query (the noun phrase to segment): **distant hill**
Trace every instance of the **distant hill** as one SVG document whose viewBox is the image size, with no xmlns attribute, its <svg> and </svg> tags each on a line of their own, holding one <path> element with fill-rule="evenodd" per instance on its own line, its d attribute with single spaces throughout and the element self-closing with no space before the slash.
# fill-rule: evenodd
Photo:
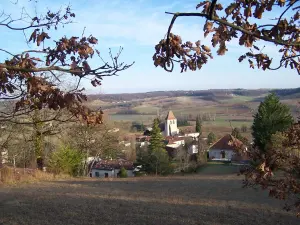
<svg viewBox="0 0 300 225">
<path fill-rule="evenodd" d="M 206 100 L 210 100 L 214 101 L 219 99 L 237 95 L 240 96 L 256 97 L 265 95 L 269 93 L 274 92 L 282 99 L 291 99 L 300 98 L 300 88 L 295 88 L 293 89 L 221 89 L 199 90 L 194 90 L 186 91 L 182 90 L 172 91 L 159 91 L 139 93 L 133 93 L 111 94 L 102 94 L 90 95 L 88 99 L 94 100 L 99 99 L 106 102 L 116 102 L 133 101 L 147 98 L 168 97 L 194 96 L 197 96 Z M 258 101 L 264 98 L 257 98 Z"/>
</svg>

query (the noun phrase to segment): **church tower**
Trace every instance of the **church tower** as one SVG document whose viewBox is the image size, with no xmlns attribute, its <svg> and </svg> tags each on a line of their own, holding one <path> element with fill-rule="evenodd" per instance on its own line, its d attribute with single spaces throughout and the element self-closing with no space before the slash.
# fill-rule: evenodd
<svg viewBox="0 0 300 225">
<path fill-rule="evenodd" d="M 171 136 L 178 135 L 179 133 L 179 129 L 177 127 L 177 120 L 172 111 L 169 111 L 166 118 L 165 119 L 165 136 Z"/>
</svg>

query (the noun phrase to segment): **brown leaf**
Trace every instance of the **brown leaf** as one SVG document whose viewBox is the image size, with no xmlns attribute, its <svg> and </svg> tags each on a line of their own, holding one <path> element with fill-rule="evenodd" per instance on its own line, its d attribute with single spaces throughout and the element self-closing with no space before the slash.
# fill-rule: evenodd
<svg viewBox="0 0 300 225">
<path fill-rule="evenodd" d="M 262 14 L 263 14 L 265 8 L 263 7 L 265 6 L 258 6 L 257 4 L 257 6 L 254 13 L 254 17 L 260 19 L 262 18 Z"/>
<path fill-rule="evenodd" d="M 231 3 L 225 10 L 226 14 L 228 15 L 232 14 L 233 10 L 238 6 L 236 3 Z"/>
<path fill-rule="evenodd" d="M 30 42 L 32 39 L 33 43 L 36 41 L 37 33 L 38 29 L 35 29 L 31 35 L 28 42 Z"/>
<path fill-rule="evenodd" d="M 210 32 L 211 31 L 213 26 L 213 22 L 209 22 L 207 21 L 204 26 L 204 31 L 206 31 Z"/>
<path fill-rule="evenodd" d="M 40 46 L 40 43 L 44 41 L 46 39 L 44 38 L 50 39 L 50 38 L 47 33 L 43 32 L 41 34 L 37 35 L 37 46 Z"/>
<path fill-rule="evenodd" d="M 214 48 L 219 42 L 220 40 L 220 38 L 218 34 L 214 34 L 211 41 Z"/>
<path fill-rule="evenodd" d="M 88 38 L 89 43 L 93 44 L 97 44 L 98 42 L 98 41 L 95 37 L 91 36 L 92 37 Z"/>
<path fill-rule="evenodd" d="M 218 3 L 217 5 L 216 3 L 215 9 L 218 10 L 222 10 L 223 8 L 222 4 Z"/>
<path fill-rule="evenodd" d="M 253 68 L 254 70 L 254 64 L 252 60 L 248 59 L 249 65 L 250 63 L 250 68 Z"/>
<path fill-rule="evenodd" d="M 248 6 L 248 7 L 244 9 L 244 15 L 247 19 L 248 18 L 252 16 L 251 6 Z"/>
<path fill-rule="evenodd" d="M 201 46 L 204 51 L 209 52 L 212 50 L 207 46 L 203 45 Z"/>
<path fill-rule="evenodd" d="M 225 43 L 221 43 L 218 50 L 217 49 L 217 54 L 219 55 L 223 55 L 227 52 L 225 51 L 228 51 L 226 47 Z"/>
<path fill-rule="evenodd" d="M 206 4 L 210 2 L 208 1 L 202 1 L 204 2 L 199 2 L 201 3 L 197 4 L 196 9 L 197 9 Z"/>
<path fill-rule="evenodd" d="M 85 61 L 81 64 L 83 64 L 83 68 L 85 72 L 87 72 L 91 70 L 91 69 L 87 61 Z"/>
</svg>

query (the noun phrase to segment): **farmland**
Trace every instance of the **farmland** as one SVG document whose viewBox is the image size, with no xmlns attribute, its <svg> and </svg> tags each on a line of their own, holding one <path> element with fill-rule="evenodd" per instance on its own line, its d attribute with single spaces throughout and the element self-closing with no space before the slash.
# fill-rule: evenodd
<svg viewBox="0 0 300 225">
<path fill-rule="evenodd" d="M 286 212 L 282 210 L 283 202 L 268 197 L 266 192 L 242 188 L 241 177 L 229 172 L 218 174 L 210 174 L 208 170 L 200 174 L 181 176 L 159 177 L 142 177 L 122 179 L 103 180 L 91 179 L 78 179 L 55 181 L 33 184 L 21 185 L 17 187 L 0 188 L 0 224 L 12 225 L 33 224 L 41 224 L 45 225 L 56 224 L 156 224 L 172 225 L 183 224 L 202 224 L 206 225 L 225 224 L 244 224 L 253 225 L 262 224 L 269 225 L 273 224 L 296 225 L 299 221 L 292 212 Z"/>
<path fill-rule="evenodd" d="M 253 115 L 256 111 L 259 104 L 271 90 L 258 89 L 260 90 L 219 90 L 197 91 L 174 91 L 128 94 L 96 95 L 91 97 L 90 106 L 97 108 L 102 106 L 110 121 L 126 122 L 129 123 L 135 122 L 142 123 L 146 125 L 150 125 L 155 117 L 159 116 L 163 120 L 169 110 L 172 110 L 178 119 L 187 119 L 192 126 L 195 122 L 195 119 L 198 114 L 207 115 L 213 119 L 203 121 L 203 134 L 206 135 L 212 131 L 220 136 L 231 131 L 232 127 L 240 127 L 244 125 L 250 128 L 253 120 Z M 296 89 L 288 89 L 286 90 L 278 90 L 277 93 L 283 102 L 289 106 L 294 116 L 297 117 L 299 111 L 298 102 L 300 98 L 297 94 L 300 90 Z M 181 127 L 182 130 L 188 129 L 193 130 L 193 127 Z M 248 129 L 246 136 L 250 137 L 252 132 Z"/>
</svg>

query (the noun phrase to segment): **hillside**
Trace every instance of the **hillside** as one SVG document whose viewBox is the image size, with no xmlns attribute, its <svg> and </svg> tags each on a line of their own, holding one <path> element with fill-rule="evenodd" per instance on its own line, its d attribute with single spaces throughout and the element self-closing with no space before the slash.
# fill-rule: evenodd
<svg viewBox="0 0 300 225">
<path fill-rule="evenodd" d="M 89 96 L 89 106 L 96 109 L 101 106 L 104 111 L 108 116 L 110 120 L 127 123 L 127 129 L 130 129 L 131 122 L 142 123 L 146 125 L 150 125 L 155 117 L 159 117 L 162 121 L 169 110 L 173 111 L 176 117 L 180 120 L 188 120 L 192 126 L 198 113 L 205 117 L 204 125 L 204 135 L 211 131 L 215 132 L 220 135 L 231 131 L 232 127 L 240 127 L 245 124 L 249 129 L 252 123 L 253 115 L 256 111 L 259 104 L 268 93 L 273 92 L 280 96 L 281 101 L 289 106 L 295 118 L 299 115 L 298 104 L 300 97 L 300 88 L 295 89 L 258 89 L 254 90 L 240 89 L 199 90 L 183 91 L 163 91 L 140 93 L 111 94 L 95 95 Z M 191 130 L 195 129 L 191 126 L 179 128 L 182 129 L 187 129 Z M 250 128 L 245 136 L 251 137 Z"/>
</svg>

